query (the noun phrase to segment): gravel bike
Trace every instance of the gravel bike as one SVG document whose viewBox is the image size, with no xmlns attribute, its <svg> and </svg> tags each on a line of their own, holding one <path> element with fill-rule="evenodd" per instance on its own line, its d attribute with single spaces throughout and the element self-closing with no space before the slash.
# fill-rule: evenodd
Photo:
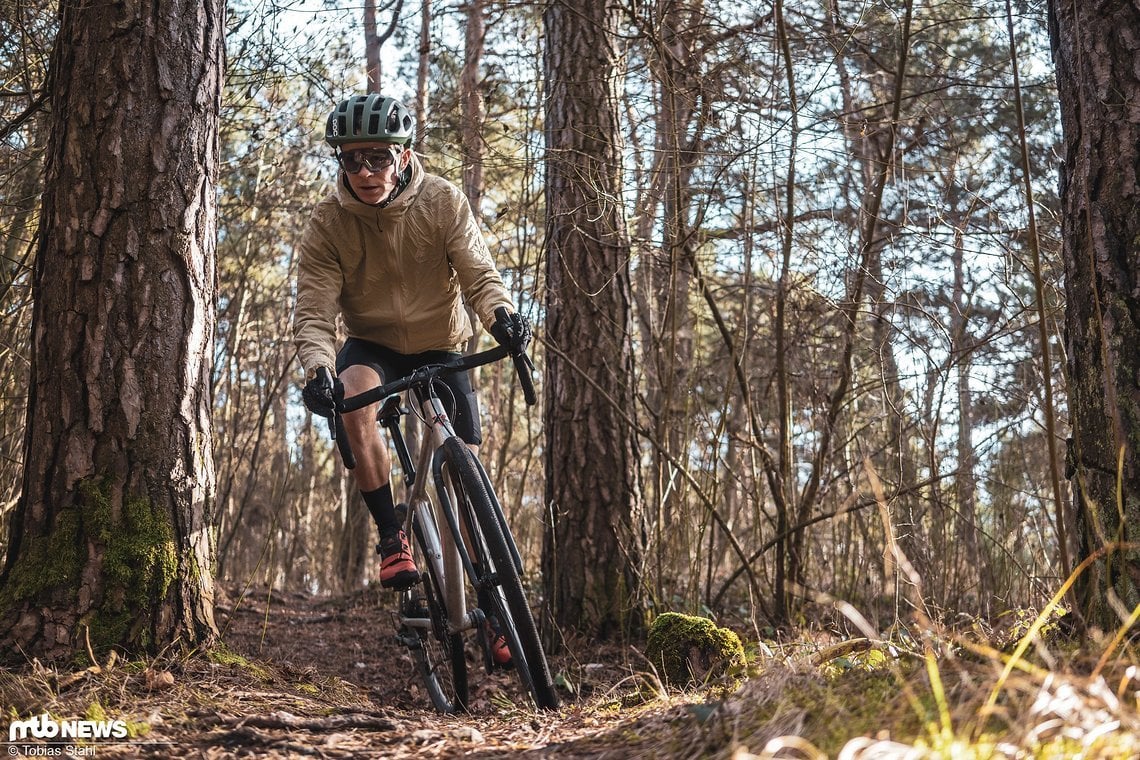
<svg viewBox="0 0 1140 760">
<path fill-rule="evenodd" d="M 488 673 L 492 668 L 487 617 L 494 614 L 499 632 L 506 637 L 514 669 L 523 688 L 540 708 L 557 709 L 559 701 L 522 580 L 522 561 L 500 503 L 482 464 L 455 432 L 437 391 L 450 392 L 438 379 L 512 356 L 527 405 L 536 403 L 530 360 L 523 349 L 513 354 L 504 346 L 420 368 L 409 375 L 338 401 L 330 426 L 346 467 L 352 469 L 356 463 L 339 415 L 382 401 L 376 419 L 387 432 L 401 464 L 406 497 L 399 507 L 407 534 L 411 536 L 421 580 L 398 595 L 398 640 L 409 649 L 435 709 L 448 714 L 467 709 L 469 694 L 465 641 L 473 637 L 480 647 Z M 410 391 L 426 427 L 414 462 L 400 423 L 409 410 L 402 406 L 401 392 Z M 507 313 L 501 308 L 495 316 L 502 320 Z M 428 470 L 432 478 L 421 477 Z"/>
</svg>

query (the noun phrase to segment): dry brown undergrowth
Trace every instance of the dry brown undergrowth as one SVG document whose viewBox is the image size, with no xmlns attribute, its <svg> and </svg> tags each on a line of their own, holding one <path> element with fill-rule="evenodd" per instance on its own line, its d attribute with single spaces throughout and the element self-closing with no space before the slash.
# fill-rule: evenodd
<svg viewBox="0 0 1140 760">
<path fill-rule="evenodd" d="M 75 747 L 96 757 L 385 757 L 734 758 L 891 758 L 956 757 L 1123 758 L 1140 753 L 1140 733 L 1133 665 L 1123 656 L 1090 678 L 1096 661 L 1072 652 L 1063 663 L 1055 653 L 1032 658 L 1005 679 L 993 708 L 983 710 L 1000 676 L 1004 660 L 979 640 L 972 649 L 928 642 L 929 660 L 918 647 L 862 640 L 826 647 L 817 642 L 800 641 L 758 655 L 754 675 L 735 693 L 664 694 L 636 652 L 575 645 L 570 649 L 591 658 L 556 657 L 554 667 L 575 690 L 556 713 L 539 713 L 520 707 L 511 680 L 502 675 L 480 680 L 470 716 L 442 716 L 430 711 L 391 636 L 391 627 L 368 594 L 335 600 L 257 593 L 222 618 L 227 648 L 206 656 L 156 659 L 148 663 L 109 662 L 78 670 L 49 669 L 37 664 L 0 674 L 0 701 L 7 721 L 46 712 L 57 718 L 124 719 L 131 726 L 131 740 L 116 744 L 103 739 Z"/>
</svg>

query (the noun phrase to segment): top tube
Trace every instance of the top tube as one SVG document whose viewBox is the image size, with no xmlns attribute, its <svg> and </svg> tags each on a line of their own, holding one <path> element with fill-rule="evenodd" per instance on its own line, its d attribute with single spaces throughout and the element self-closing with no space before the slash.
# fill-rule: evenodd
<svg viewBox="0 0 1140 760">
<path fill-rule="evenodd" d="M 504 346 L 497 346 L 489 350 L 466 356 L 461 356 L 451 361 L 426 365 L 406 376 L 375 387 L 356 395 L 345 398 L 337 404 L 337 412 L 348 413 L 362 408 L 389 396 L 419 385 L 425 384 L 438 377 L 454 374 L 497 361 L 509 355 L 509 349 Z"/>
</svg>

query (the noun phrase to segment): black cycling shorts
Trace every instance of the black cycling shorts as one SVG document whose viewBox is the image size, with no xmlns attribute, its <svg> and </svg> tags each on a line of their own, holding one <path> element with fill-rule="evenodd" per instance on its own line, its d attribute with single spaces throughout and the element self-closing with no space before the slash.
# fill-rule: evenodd
<svg viewBox="0 0 1140 760">
<path fill-rule="evenodd" d="M 437 350 L 408 355 L 399 353 L 381 345 L 356 338 L 348 338 L 338 354 L 336 362 L 336 370 L 339 375 L 347 367 L 357 365 L 369 366 L 379 374 L 383 382 L 391 381 L 405 376 L 425 365 L 449 361 L 462 355 L 456 352 Z M 436 386 L 436 393 L 443 403 L 456 432 L 462 440 L 471 445 L 477 445 L 482 442 L 478 403 L 467 371 L 448 375 L 438 380 L 447 387 Z"/>
</svg>

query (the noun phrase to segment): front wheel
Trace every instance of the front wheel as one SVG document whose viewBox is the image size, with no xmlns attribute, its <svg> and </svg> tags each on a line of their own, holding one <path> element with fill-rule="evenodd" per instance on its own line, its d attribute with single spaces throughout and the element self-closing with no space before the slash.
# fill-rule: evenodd
<svg viewBox="0 0 1140 760">
<path fill-rule="evenodd" d="M 494 579 L 496 587 L 490 595 L 501 628 L 511 649 L 513 665 L 525 690 L 529 692 L 539 707 L 553 710 L 559 706 L 559 700 L 554 688 L 548 664 L 515 562 L 515 557 L 503 532 L 505 527 L 500 521 L 498 510 L 489 497 L 473 454 L 459 438 L 453 437 L 444 441 L 444 454 L 451 482 L 457 496 L 462 495 L 458 502 L 466 508 L 476 521 L 486 547 L 486 556 L 479 557 L 479 572 L 484 579 Z"/>
</svg>

